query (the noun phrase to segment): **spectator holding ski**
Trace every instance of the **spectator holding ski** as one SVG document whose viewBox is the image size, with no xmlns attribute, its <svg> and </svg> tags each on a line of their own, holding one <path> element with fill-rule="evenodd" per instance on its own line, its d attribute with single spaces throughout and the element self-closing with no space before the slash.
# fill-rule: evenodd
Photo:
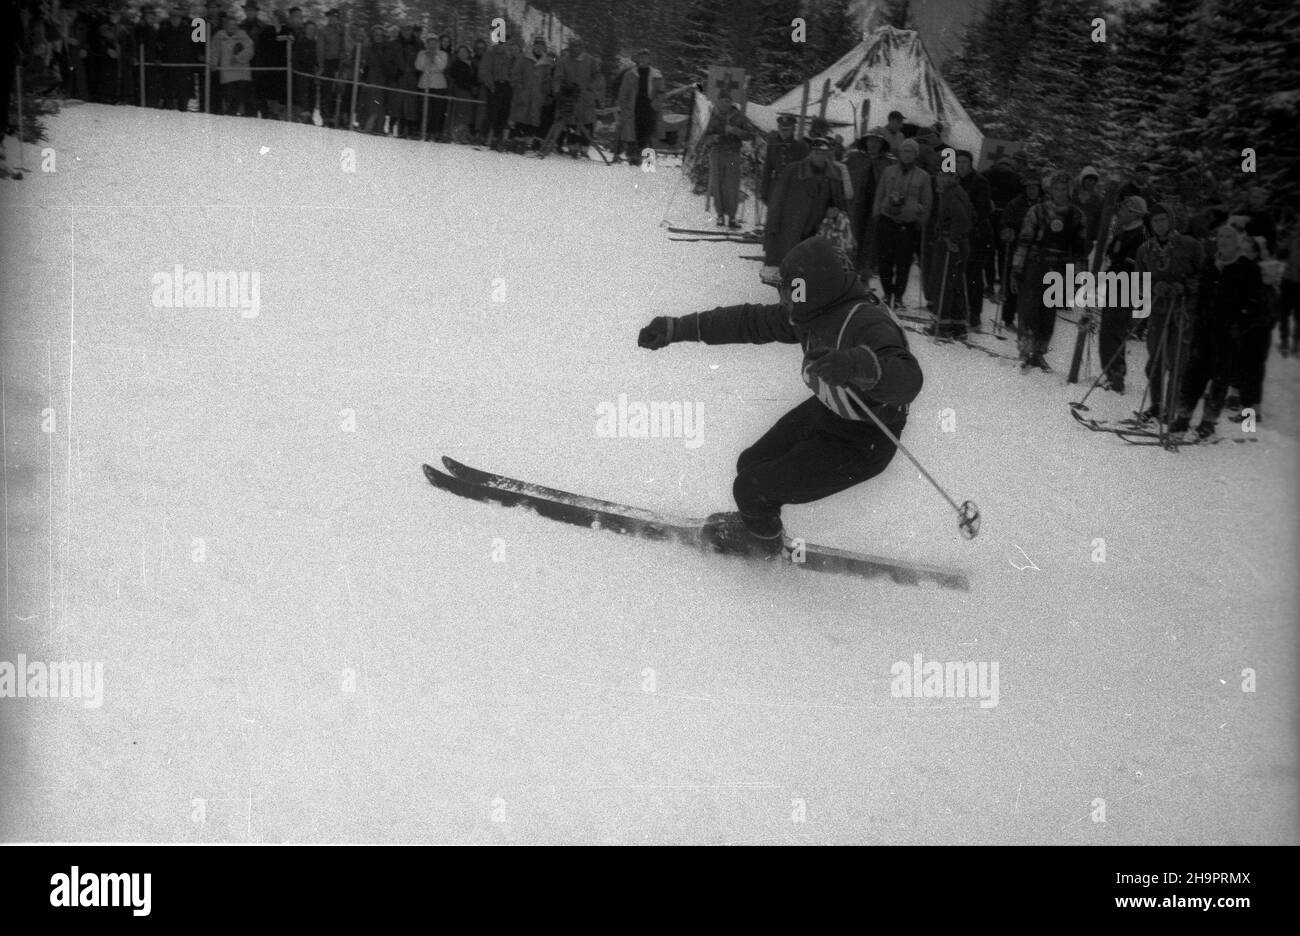
<svg viewBox="0 0 1300 936">
<path fill-rule="evenodd" d="M 815 237 L 798 244 L 781 262 L 780 304 L 721 307 L 676 318 L 656 317 L 639 334 L 638 345 L 655 351 L 673 342 L 701 341 L 707 344 L 784 342 L 803 346 L 802 379 L 814 395 L 781 417 L 769 431 L 739 456 L 733 492 L 738 511 L 712 514 L 705 525 L 704 535 L 717 551 L 767 557 L 779 556 L 783 546 L 782 506 L 817 501 L 879 475 L 888 466 L 897 448 L 895 441 L 906 424 L 908 405 L 920 391 L 924 377 L 899 324 L 865 287 L 842 256 L 825 238 Z"/>
<path fill-rule="evenodd" d="M 1173 415 L 1163 409 L 1166 401 L 1173 408 L 1190 354 L 1192 322 L 1197 305 L 1197 292 L 1204 253 L 1198 240 L 1174 230 L 1173 216 L 1165 204 L 1152 205 L 1148 217 L 1153 235 L 1138 248 L 1135 259 L 1135 272 L 1151 275 L 1151 313 L 1146 338 L 1148 353 L 1146 371 L 1151 405 L 1139 415 L 1143 421 L 1158 420 L 1167 424 Z"/>
<path fill-rule="evenodd" d="M 1122 395 L 1125 391 L 1125 381 L 1127 374 L 1126 343 L 1133 326 L 1134 295 L 1121 296 L 1109 295 L 1102 307 L 1098 340 L 1098 349 L 1104 372 L 1100 387 Z M 1130 195 L 1121 201 L 1116 211 L 1113 234 L 1106 245 L 1102 272 L 1120 273 L 1126 280 L 1136 268 L 1135 260 L 1138 249 L 1147 238 L 1147 204 L 1140 196 Z"/>
</svg>

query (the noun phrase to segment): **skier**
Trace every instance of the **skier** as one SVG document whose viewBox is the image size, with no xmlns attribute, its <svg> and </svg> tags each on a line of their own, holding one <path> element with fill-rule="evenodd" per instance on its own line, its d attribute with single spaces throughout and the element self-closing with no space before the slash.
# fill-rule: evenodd
<svg viewBox="0 0 1300 936">
<path fill-rule="evenodd" d="M 1032 205 L 1024 217 L 1014 255 L 1009 283 L 1010 292 L 1018 294 L 1019 325 L 1018 329 L 1022 372 L 1037 367 L 1045 371 L 1050 369 L 1045 359 L 1055 327 L 1056 309 L 1044 303 L 1044 288 L 1049 274 L 1064 275 L 1066 264 L 1083 259 L 1086 246 L 1086 221 L 1082 211 L 1069 201 L 1069 178 L 1064 172 L 1050 172 L 1044 179 L 1050 198 Z"/>
<path fill-rule="evenodd" d="M 1101 311 L 1098 339 L 1098 350 L 1105 372 L 1101 388 L 1123 395 L 1127 368 L 1125 344 L 1133 327 L 1133 297 L 1127 297 L 1127 303 L 1115 296 L 1110 296 Z M 1136 252 L 1148 237 L 1147 204 L 1140 196 L 1128 196 L 1122 200 L 1116 212 L 1114 233 L 1107 244 L 1102 268 L 1102 272 L 1119 272 L 1126 276 L 1135 271 Z"/>
<path fill-rule="evenodd" d="M 781 261 L 780 305 L 735 305 L 678 317 L 656 316 L 639 334 L 638 345 L 654 351 L 679 340 L 709 343 L 800 343 L 803 349 L 802 378 L 814 395 L 781 417 L 767 433 L 740 455 L 732 493 L 739 511 L 712 514 L 705 523 L 704 536 L 716 551 L 775 558 L 783 551 L 782 506 L 817 501 L 882 473 L 893 457 L 897 447 L 861 408 L 866 407 L 897 437 L 903 431 L 910 403 L 919 393 L 924 378 L 900 325 L 853 272 L 852 262 L 822 237 L 812 237 L 795 246 Z"/>
</svg>

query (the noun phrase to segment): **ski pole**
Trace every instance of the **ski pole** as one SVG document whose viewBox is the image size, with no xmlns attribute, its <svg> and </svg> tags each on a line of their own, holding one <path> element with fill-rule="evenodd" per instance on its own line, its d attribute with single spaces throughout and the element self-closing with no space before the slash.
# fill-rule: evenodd
<svg viewBox="0 0 1300 936">
<path fill-rule="evenodd" d="M 945 250 L 941 281 L 939 291 L 939 302 L 936 308 L 933 329 L 933 342 L 938 343 L 940 324 L 945 312 L 944 302 L 948 275 L 948 268 L 950 252 Z M 922 284 L 924 289 L 924 275 Z"/>
<path fill-rule="evenodd" d="M 845 385 L 843 389 L 849 398 L 863 410 L 886 436 L 914 465 L 931 485 L 939 492 L 958 515 L 961 534 L 965 539 L 972 539 L 979 533 L 981 516 L 978 506 L 972 501 L 966 500 L 959 505 L 955 501 L 924 468 L 919 461 L 901 442 L 897 437 L 862 400 L 850 386 Z"/>
<path fill-rule="evenodd" d="M 1106 363 L 1089 389 L 1081 400 L 1069 404 L 1072 409 L 1088 412 L 1089 408 L 1085 405 L 1087 399 L 1106 377 L 1114 363 L 1125 350 L 1127 342 L 1134 326 L 1131 325 L 1110 360 Z"/>
</svg>

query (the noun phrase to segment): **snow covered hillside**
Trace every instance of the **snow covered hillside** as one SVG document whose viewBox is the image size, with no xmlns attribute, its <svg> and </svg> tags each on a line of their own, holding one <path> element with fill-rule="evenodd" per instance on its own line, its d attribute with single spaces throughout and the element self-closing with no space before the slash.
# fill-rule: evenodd
<svg viewBox="0 0 1300 936">
<path fill-rule="evenodd" d="M 949 508 L 900 454 L 883 477 L 820 503 L 786 510 L 787 529 L 818 543 L 961 567 L 973 579 L 970 593 L 816 575 L 570 527 L 433 490 L 419 469 L 441 455 L 570 490 L 695 517 L 727 507 L 735 456 L 805 394 L 794 346 L 637 348 L 636 333 L 652 316 L 773 298 L 745 244 L 672 243 L 659 223 L 709 223 L 677 172 L 521 157 L 242 119 L 81 104 L 49 121 L 57 170 L 0 186 L 5 588 L 0 660 L 102 661 L 103 700 L 0 698 L 0 836 L 7 840 L 700 843 L 1292 843 L 1297 836 L 1296 643 L 1300 361 L 1270 359 L 1258 442 L 1161 452 L 1078 427 L 1066 409 L 1083 392 L 1062 380 L 1073 332 L 1059 331 L 1049 376 L 958 346 L 913 340 L 927 377 L 903 440 L 955 497 L 981 505 L 983 533 L 964 542 Z M 915 660 L 997 665 L 997 700 L 897 698 L 891 668 Z M 699 405 L 701 440 L 598 436 L 598 409 L 621 398 Z M 158 308 L 155 278 L 176 268 L 256 276 L 256 308 Z M 1093 394 L 1094 414 L 1120 417 L 1139 403 L 1130 395 Z M 1131 373 L 1145 357 L 1130 343 Z"/>
</svg>

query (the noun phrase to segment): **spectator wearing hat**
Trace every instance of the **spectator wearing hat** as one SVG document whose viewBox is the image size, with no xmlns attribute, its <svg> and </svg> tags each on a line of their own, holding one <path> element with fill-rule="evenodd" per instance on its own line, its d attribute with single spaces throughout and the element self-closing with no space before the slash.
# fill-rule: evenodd
<svg viewBox="0 0 1300 936">
<path fill-rule="evenodd" d="M 921 229 L 930 217 L 933 198 L 931 179 L 927 173 L 917 165 L 919 147 L 915 140 L 905 139 L 898 150 L 898 161 L 884 170 L 877 188 L 872 213 L 876 221 L 876 236 L 879 242 L 877 257 L 885 303 L 893 308 L 900 306 L 907 287 L 911 265 L 921 243 Z"/>
<path fill-rule="evenodd" d="M 1147 218 L 1153 233 L 1136 251 L 1135 271 L 1151 277 L 1151 312 L 1146 338 L 1148 353 L 1146 369 L 1151 405 L 1140 416 L 1145 420 L 1159 419 L 1167 423 L 1172 417 L 1177 395 L 1190 354 L 1192 324 L 1197 306 L 1197 291 L 1204 258 L 1201 244 L 1195 239 L 1176 231 L 1172 214 L 1166 205 L 1157 203 L 1150 208 Z M 1166 413 L 1163 406 L 1167 401 L 1171 411 Z"/>
<path fill-rule="evenodd" d="M 500 150 L 509 132 L 508 126 L 514 90 L 511 80 L 519 53 L 518 42 L 506 41 L 494 43 L 487 49 L 480 66 L 480 77 L 487 89 L 487 143 L 492 150 Z"/>
<path fill-rule="evenodd" d="M 872 218 L 876 192 L 885 169 L 896 161 L 888 152 L 889 144 L 884 135 L 873 130 L 857 140 L 845 160 L 852 181 L 853 195 L 849 209 L 851 228 L 858 249 L 854 261 L 860 277 L 867 283 L 874 274 L 875 264 L 875 241 Z"/>
<path fill-rule="evenodd" d="M 753 139 L 757 129 L 735 106 L 729 94 L 724 92 L 718 95 L 717 102 L 704 133 L 704 141 L 710 145 L 710 193 L 719 226 L 741 227 L 736 217 L 739 202 L 741 150 L 744 140 Z M 767 231 L 771 230 L 773 211 L 769 214 Z"/>
<path fill-rule="evenodd" d="M 653 145 L 664 101 L 665 87 L 663 74 L 652 65 L 649 50 L 643 48 L 636 53 L 635 67 L 624 72 L 620 79 L 617 91 L 617 103 L 619 110 L 619 142 L 626 151 L 628 162 L 634 166 L 640 165 L 642 154 Z"/>
<path fill-rule="evenodd" d="M 1119 190 L 1117 197 L 1120 202 L 1131 196 L 1136 196 L 1142 199 L 1145 204 L 1153 204 L 1157 199 L 1150 180 L 1151 168 L 1147 163 L 1140 163 L 1133 168 Z"/>
<path fill-rule="evenodd" d="M 421 72 L 417 68 L 417 61 L 424 51 L 424 43 L 417 35 L 413 25 L 408 24 L 398 27 L 396 37 L 392 42 L 395 76 L 394 85 L 397 90 L 394 94 L 390 112 L 397 122 L 395 135 L 404 139 L 415 139 L 419 137 L 424 104 L 422 100 Z M 440 96 L 439 101 L 445 108 L 445 98 Z"/>
<path fill-rule="evenodd" d="M 1100 387 L 1123 395 L 1127 368 L 1125 344 L 1133 325 L 1134 296 L 1108 295 L 1101 309 L 1101 320 L 1098 335 L 1098 349 L 1104 372 Z M 1107 244 L 1101 272 L 1118 273 L 1126 278 L 1136 270 L 1136 254 L 1147 237 L 1146 219 L 1148 212 L 1146 203 L 1140 196 L 1130 195 L 1123 199 L 1116 210 L 1114 234 Z"/>
<path fill-rule="evenodd" d="M 1051 370 L 1045 359 L 1054 331 L 1058 309 L 1044 300 L 1049 275 L 1064 278 L 1067 264 L 1081 262 L 1086 255 L 1086 220 L 1078 207 L 1070 202 L 1070 179 L 1065 173 L 1049 173 L 1046 179 L 1049 197 L 1030 206 L 1025 214 L 1017 240 L 1008 282 L 1010 290 L 1017 298 L 1019 348 L 1023 372 L 1035 367 Z"/>
<path fill-rule="evenodd" d="M 778 266 L 795 245 L 817 234 L 822 223 L 832 211 L 848 211 L 848 201 L 841 178 L 835 168 L 829 141 L 822 136 L 809 139 L 809 152 L 807 156 L 784 169 L 773 186 L 764 232 L 765 266 Z"/>
<path fill-rule="evenodd" d="M 1252 409 L 1258 422 L 1266 364 L 1271 347 L 1271 334 L 1278 317 L 1279 291 L 1284 264 L 1274 259 L 1267 249 L 1267 241 L 1262 235 L 1254 237 L 1248 234 L 1241 240 L 1243 256 L 1257 266 L 1260 276 L 1257 300 L 1241 319 L 1232 337 L 1236 346 L 1234 374 L 1232 384 L 1239 392 L 1236 408 L 1238 412 L 1228 418 L 1233 422 L 1242 422 L 1244 410 Z"/>
<path fill-rule="evenodd" d="M 793 115 L 781 114 L 777 119 L 777 130 L 770 132 L 766 138 L 766 149 L 760 177 L 760 196 L 765 205 L 769 204 L 771 191 L 776 179 L 787 166 L 806 157 L 808 153 L 807 142 L 794 138 L 794 131 L 797 120 Z"/>
</svg>

